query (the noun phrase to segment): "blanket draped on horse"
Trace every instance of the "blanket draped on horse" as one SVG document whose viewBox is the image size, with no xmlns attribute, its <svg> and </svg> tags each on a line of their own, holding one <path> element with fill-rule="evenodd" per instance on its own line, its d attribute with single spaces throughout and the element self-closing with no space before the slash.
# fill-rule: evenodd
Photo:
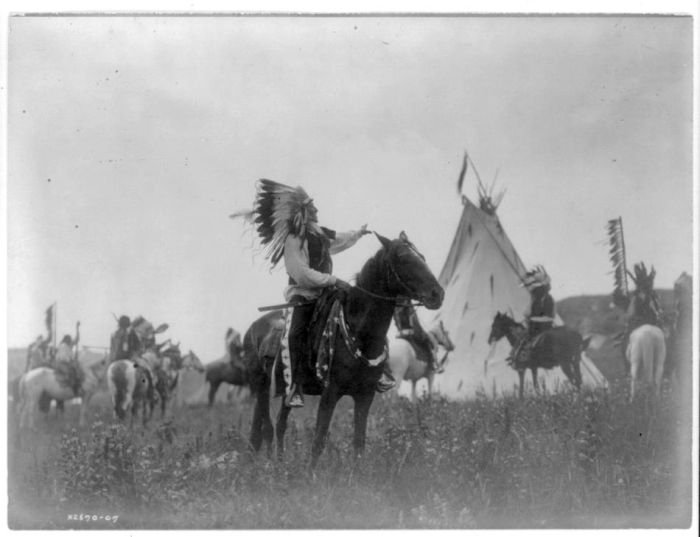
<svg viewBox="0 0 700 537">
<path fill-rule="evenodd" d="M 307 334 L 310 352 L 304 357 L 302 365 L 303 375 L 302 384 L 306 393 L 319 394 L 328 384 L 336 345 L 340 338 L 354 357 L 372 367 L 379 367 L 389 357 L 386 343 L 382 353 L 375 357 L 367 357 L 360 350 L 354 337 L 351 333 L 345 318 L 344 307 L 347 297 L 345 291 L 337 289 L 327 289 L 316 302 L 310 328 Z M 272 368 L 276 359 L 281 369 L 275 375 L 278 381 L 282 379 L 288 393 L 291 383 L 290 362 L 287 338 L 291 316 L 291 310 L 284 313 L 284 321 L 273 326 L 260 344 L 260 353 L 268 364 L 267 368 Z M 278 396 L 285 393 L 279 383 L 274 394 Z"/>
</svg>

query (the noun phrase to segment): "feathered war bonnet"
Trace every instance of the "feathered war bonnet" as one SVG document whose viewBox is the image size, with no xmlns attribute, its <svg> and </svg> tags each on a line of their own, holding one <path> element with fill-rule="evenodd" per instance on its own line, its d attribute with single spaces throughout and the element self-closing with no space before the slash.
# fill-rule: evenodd
<svg viewBox="0 0 700 537">
<path fill-rule="evenodd" d="M 290 234 L 304 238 L 310 221 L 309 216 L 310 210 L 313 206 L 313 201 L 302 187 L 292 187 L 266 179 L 260 179 L 255 186 L 257 190 L 253 211 L 253 221 L 265 252 L 265 258 L 269 260 L 274 268 L 284 254 L 285 241 Z"/>
<path fill-rule="evenodd" d="M 540 287 L 545 287 L 549 288 L 551 284 L 551 280 L 543 266 L 538 265 L 526 273 L 523 279 L 522 286 L 526 287 L 530 291 Z"/>
<path fill-rule="evenodd" d="M 653 291 L 654 281 L 656 273 L 653 265 L 650 272 L 647 271 L 645 264 L 642 262 L 634 265 L 634 274 L 628 272 L 630 276 L 635 283 L 637 290 L 644 291 L 648 293 Z"/>
</svg>

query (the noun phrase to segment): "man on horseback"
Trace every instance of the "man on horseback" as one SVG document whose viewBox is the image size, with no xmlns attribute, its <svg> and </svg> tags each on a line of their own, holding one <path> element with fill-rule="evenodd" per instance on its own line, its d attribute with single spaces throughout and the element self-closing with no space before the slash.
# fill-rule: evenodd
<svg viewBox="0 0 700 537">
<path fill-rule="evenodd" d="M 397 337 L 403 338 L 415 345 L 419 351 L 418 355 L 427 357 L 427 363 L 430 371 L 437 371 L 437 355 L 436 357 L 437 345 L 423 328 L 420 323 L 416 310 L 412 304 L 408 304 L 395 308 L 394 313 L 394 321 L 399 332 Z"/>
<path fill-rule="evenodd" d="M 637 328 L 646 324 L 657 326 L 662 329 L 662 311 L 659 304 L 658 297 L 653 288 L 656 273 L 653 267 L 649 273 L 643 263 L 639 263 L 634 265 L 635 276 L 630 275 L 635 283 L 636 287 L 629 300 L 629 304 L 626 309 L 625 318 L 626 325 L 622 341 L 622 349 L 624 354 L 627 347 L 630 334 Z"/>
<path fill-rule="evenodd" d="M 69 334 L 66 334 L 57 348 L 54 360 L 54 367 L 59 383 L 63 384 L 71 388 L 76 396 L 80 396 L 81 387 L 85 377 L 82 367 L 78 364 L 76 351 L 79 335 L 77 335 L 75 342 Z"/>
<path fill-rule="evenodd" d="M 351 247 L 364 235 L 370 233 L 364 224 L 359 230 L 342 233 L 318 225 L 317 208 L 302 187 L 292 187 L 262 178 L 258 183 L 258 189 L 252 215 L 263 244 L 267 246 L 267 256 L 275 267 L 282 257 L 290 281 L 284 292 L 284 297 L 293 307 L 287 331 L 289 360 L 288 372 L 292 374 L 290 379 L 284 376 L 288 383 L 285 404 L 290 407 L 302 407 L 304 403 L 300 383 L 303 373 L 304 361 L 312 351 L 309 347 L 308 334 L 316 303 L 325 289 L 332 288 L 349 289 L 351 285 L 333 276 L 331 255 Z M 394 387 L 393 381 L 383 377 L 378 388 L 384 390 Z M 283 344 L 282 351 L 283 362 L 287 361 L 287 351 Z"/>
<path fill-rule="evenodd" d="M 635 274 L 633 278 L 636 288 L 631 297 L 626 316 L 627 320 L 627 330 L 628 334 L 638 327 L 644 324 L 649 324 L 661 327 L 661 309 L 659 305 L 658 298 L 653 288 L 654 280 L 656 272 L 654 268 L 648 273 L 643 262 L 634 266 Z"/>
<path fill-rule="evenodd" d="M 130 317 L 123 315 L 118 320 L 118 329 L 112 334 L 110 344 L 110 361 L 124 360 L 131 360 L 138 351 L 140 344 L 137 336 L 131 325 Z"/>
<path fill-rule="evenodd" d="M 555 315 L 553 298 L 549 292 L 551 288 L 551 280 L 545 269 L 540 264 L 526 273 L 522 285 L 526 287 L 531 295 L 530 311 L 527 315 L 528 334 L 518 346 L 513 355 L 516 363 L 527 363 L 530 359 L 532 350 L 537 341 L 538 336 L 552 328 Z"/>
</svg>

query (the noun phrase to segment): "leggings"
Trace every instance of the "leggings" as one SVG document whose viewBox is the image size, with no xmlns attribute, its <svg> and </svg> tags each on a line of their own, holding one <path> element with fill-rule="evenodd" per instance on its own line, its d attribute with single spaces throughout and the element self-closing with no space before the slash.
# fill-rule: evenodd
<svg viewBox="0 0 700 537">
<path fill-rule="evenodd" d="M 294 306 L 288 337 L 292 375 L 292 382 L 298 386 L 303 383 L 303 373 L 305 360 L 307 360 L 310 352 L 308 342 L 308 331 L 314 311 L 315 303 Z"/>
</svg>

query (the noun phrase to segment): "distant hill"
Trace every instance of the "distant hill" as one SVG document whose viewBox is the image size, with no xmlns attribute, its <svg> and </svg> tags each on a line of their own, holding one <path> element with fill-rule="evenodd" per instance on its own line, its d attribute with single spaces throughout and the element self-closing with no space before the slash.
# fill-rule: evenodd
<svg viewBox="0 0 700 537">
<path fill-rule="evenodd" d="M 585 295 L 566 298 L 556 302 L 556 310 L 566 325 L 584 334 L 593 333 L 607 335 L 615 334 L 623 328 L 622 311 L 612 305 L 611 294 L 605 295 Z M 657 291 L 662 308 L 668 319 L 672 318 L 674 307 L 673 290 L 662 289 Z"/>
<path fill-rule="evenodd" d="M 571 297 L 556 302 L 556 311 L 567 326 L 576 330 L 585 335 L 594 334 L 587 354 L 602 373 L 609 381 L 624 377 L 626 373 L 621 349 L 612 342 L 612 337 L 624 330 L 623 313 L 620 309 L 612 305 L 611 294 L 604 295 L 587 295 Z M 673 319 L 674 305 L 673 291 L 666 289 L 657 290 L 660 303 L 665 315 L 666 320 L 670 323 Z"/>
</svg>

